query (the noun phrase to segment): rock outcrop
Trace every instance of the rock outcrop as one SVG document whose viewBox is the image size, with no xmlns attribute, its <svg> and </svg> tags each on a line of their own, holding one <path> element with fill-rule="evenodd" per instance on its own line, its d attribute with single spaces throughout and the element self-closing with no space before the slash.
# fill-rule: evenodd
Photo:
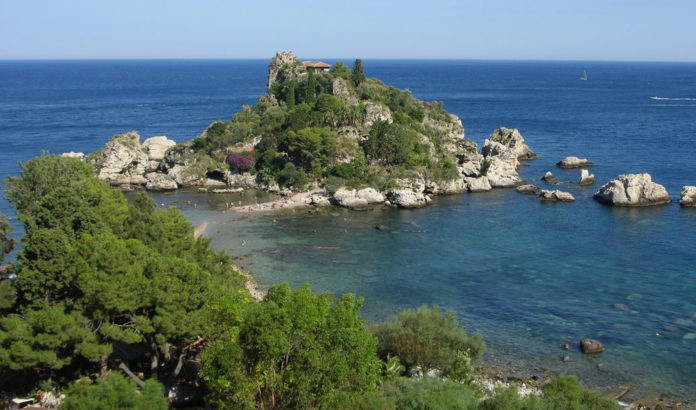
<svg viewBox="0 0 696 410">
<path fill-rule="evenodd" d="M 482 174 L 486 176 L 492 188 L 493 187 L 514 187 L 523 184 L 524 182 L 519 176 L 516 169 L 515 164 L 504 157 L 495 156 L 491 157 L 488 157 L 484 160 Z"/>
<path fill-rule="evenodd" d="M 336 205 L 349 208 L 361 208 L 370 205 L 383 203 L 385 200 L 384 196 L 373 188 L 366 188 L 359 190 L 350 190 L 345 188 L 341 188 L 334 193 L 333 198 Z"/>
<path fill-rule="evenodd" d="M 684 186 L 681 191 L 680 205 L 684 207 L 692 207 L 696 206 L 696 186 Z"/>
<path fill-rule="evenodd" d="M 464 180 L 465 185 L 468 192 L 481 192 L 490 191 L 492 188 L 487 177 L 485 175 L 480 177 L 465 177 Z"/>
<path fill-rule="evenodd" d="M 176 142 L 167 138 L 166 136 L 157 136 L 146 139 L 143 143 L 142 146 L 146 151 L 150 160 L 155 161 L 160 161 L 164 159 L 165 152 L 170 148 L 176 145 Z"/>
<path fill-rule="evenodd" d="M 590 185 L 595 184 L 595 179 L 594 174 L 589 174 L 589 170 L 583 169 L 581 171 L 581 176 L 580 180 L 579 185 Z"/>
<path fill-rule="evenodd" d="M 359 99 L 357 95 L 353 92 L 352 88 L 345 79 L 339 77 L 334 79 L 332 85 L 332 92 L 334 96 L 345 101 L 346 101 L 347 105 L 359 105 Z"/>
<path fill-rule="evenodd" d="M 570 202 L 575 201 L 575 197 L 572 194 L 558 190 L 542 190 L 537 198 L 540 200 L 549 201 L 566 202 Z"/>
<path fill-rule="evenodd" d="M 113 185 L 145 185 L 147 181 L 143 176 L 148 168 L 149 158 L 147 154 L 143 151 L 140 141 L 140 135 L 136 132 L 131 132 L 124 134 L 119 134 L 115 136 L 106 144 L 104 148 L 94 153 L 87 156 L 87 162 L 93 165 L 100 180 L 105 181 Z"/>
<path fill-rule="evenodd" d="M 542 189 L 536 186 L 530 184 L 526 184 L 526 185 L 517 186 L 516 191 L 519 193 L 531 195 L 537 195 L 541 193 Z"/>
<path fill-rule="evenodd" d="M 388 107 L 385 106 L 380 103 L 366 102 L 365 105 L 365 113 L 363 123 L 364 126 L 369 127 L 373 125 L 377 121 L 385 121 L 389 123 L 393 122 L 392 114 Z"/>
<path fill-rule="evenodd" d="M 275 81 L 283 80 L 280 77 L 282 67 L 288 69 L 302 68 L 293 52 L 277 52 L 275 56 L 270 60 L 268 70 L 267 89 L 267 93 L 270 94 L 271 87 Z"/>
<path fill-rule="evenodd" d="M 404 189 L 391 190 L 387 195 L 387 198 L 390 204 L 402 208 L 418 208 L 426 206 L 431 200 L 429 196 L 425 195 L 421 192 L 416 192 L 412 190 Z"/>
<path fill-rule="evenodd" d="M 568 169 L 573 168 L 577 168 L 589 166 L 593 166 L 595 164 L 586 159 L 582 159 L 574 156 L 569 156 L 564 159 L 556 164 L 558 167 Z"/>
<path fill-rule="evenodd" d="M 490 140 L 501 144 L 510 150 L 519 159 L 530 159 L 538 157 L 524 142 L 524 139 L 521 135 L 518 129 L 510 129 L 502 127 L 492 133 L 489 138 Z"/>
<path fill-rule="evenodd" d="M 153 172 L 145 174 L 146 183 L 145 188 L 151 191 L 162 191 L 175 190 L 179 187 L 176 182 L 166 174 Z"/>
<path fill-rule="evenodd" d="M 83 152 L 77 152 L 69 151 L 71 152 L 63 153 L 59 156 L 65 157 L 74 158 L 78 159 L 83 160 L 85 156 Z"/>
<path fill-rule="evenodd" d="M 633 174 L 621 175 L 616 179 L 611 181 L 604 185 L 595 193 L 594 198 L 598 201 L 605 204 L 616 206 L 645 206 L 665 204 L 671 202 L 671 200 L 664 186 L 653 182 L 649 174 L 645 173 L 641 174 Z"/>
</svg>

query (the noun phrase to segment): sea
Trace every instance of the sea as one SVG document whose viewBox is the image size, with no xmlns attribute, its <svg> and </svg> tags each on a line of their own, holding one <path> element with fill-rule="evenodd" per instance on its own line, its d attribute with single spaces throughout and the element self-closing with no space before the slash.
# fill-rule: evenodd
<svg viewBox="0 0 696 410">
<path fill-rule="evenodd" d="M 216 248 L 229 252 L 240 266 L 252 272 L 262 289 L 284 281 L 297 288 L 307 282 L 315 292 L 352 293 L 364 298 L 362 314 L 368 324 L 384 321 L 403 310 L 427 304 L 454 310 L 466 332 L 482 334 L 489 348 L 481 364 L 524 378 L 564 373 L 577 375 L 589 388 L 602 389 L 625 383 L 632 387 L 627 400 L 654 394 L 696 400 L 696 208 L 681 208 L 678 203 L 681 187 L 696 184 L 696 64 L 682 63 L 509 61 L 363 60 L 366 74 L 427 101 L 442 101 L 446 110 L 459 116 L 469 138 L 481 144 L 498 127 L 518 128 L 538 158 L 524 163 L 519 172 L 528 182 L 572 192 L 578 199 L 571 203 L 547 203 L 529 199 L 509 188 L 489 192 L 435 197 L 432 206 L 416 210 L 376 209 L 359 211 L 331 208 L 312 215 L 303 210 L 278 214 L 241 214 L 225 210 L 227 202 L 264 200 L 262 193 L 211 195 L 188 191 L 154 195 L 162 206 L 179 206 L 194 224 L 209 223 L 205 232 Z M 21 163 L 43 153 L 91 152 L 100 148 L 115 134 L 137 129 L 143 139 L 161 134 L 180 142 L 197 137 L 211 121 L 226 120 L 265 92 L 268 60 L 121 60 L 117 61 L 0 61 L 0 176 L 19 175 Z M 598 187 L 621 174 L 646 172 L 666 188 L 674 202 L 659 207 L 611 208 L 591 199 Z M 597 185 L 577 188 L 580 170 L 562 170 L 554 164 L 569 155 L 590 159 Z M 577 342 L 585 338 L 598 339 L 607 349 L 599 355 L 582 355 Z M 1 200 L 0 211 L 10 217 L 18 239 L 23 231 L 6 199 Z M 540 180 L 550 170 L 562 184 L 554 187 Z M 373 229 L 379 223 L 388 230 Z"/>
</svg>

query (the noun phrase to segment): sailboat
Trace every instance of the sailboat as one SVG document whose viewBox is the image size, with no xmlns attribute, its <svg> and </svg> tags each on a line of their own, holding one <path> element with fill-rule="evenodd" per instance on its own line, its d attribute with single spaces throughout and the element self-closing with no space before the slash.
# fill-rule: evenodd
<svg viewBox="0 0 696 410">
<path fill-rule="evenodd" d="M 578 78 L 580 79 L 578 80 L 587 81 L 587 75 L 586 70 L 583 70 L 583 74 L 582 77 Z"/>
</svg>

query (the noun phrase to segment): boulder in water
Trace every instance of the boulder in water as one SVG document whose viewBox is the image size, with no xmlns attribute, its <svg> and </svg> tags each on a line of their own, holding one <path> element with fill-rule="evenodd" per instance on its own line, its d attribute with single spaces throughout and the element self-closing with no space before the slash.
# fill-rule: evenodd
<svg viewBox="0 0 696 410">
<path fill-rule="evenodd" d="M 542 190 L 537 198 L 540 200 L 549 201 L 566 202 L 570 202 L 575 201 L 575 197 L 572 194 L 558 190 Z"/>
<path fill-rule="evenodd" d="M 680 205 L 684 207 L 691 207 L 696 206 L 696 186 L 684 186 L 681 192 Z"/>
<path fill-rule="evenodd" d="M 582 159 L 575 156 L 569 156 L 564 159 L 556 164 L 558 167 L 567 169 L 572 168 L 578 168 L 588 166 L 593 166 L 595 164 L 586 159 Z"/>
<path fill-rule="evenodd" d="M 540 194 L 542 190 L 538 187 L 530 184 L 526 184 L 526 185 L 517 186 L 516 191 L 519 193 L 531 195 L 535 195 Z"/>
<path fill-rule="evenodd" d="M 481 192 L 490 191 L 492 188 L 487 177 L 482 176 L 477 178 L 473 177 L 464 177 L 463 180 L 466 186 L 466 190 L 470 192 Z"/>
<path fill-rule="evenodd" d="M 583 339 L 580 343 L 581 351 L 586 354 L 599 353 L 604 352 L 605 348 L 602 343 L 596 340 L 592 339 Z"/>
<path fill-rule="evenodd" d="M 387 196 L 390 203 L 401 208 L 418 208 L 426 206 L 431 201 L 430 197 L 420 192 L 416 192 L 406 189 L 398 189 L 389 192 Z"/>
<path fill-rule="evenodd" d="M 664 204 L 672 202 L 664 186 L 653 182 L 649 174 L 644 173 L 642 174 L 631 174 L 621 175 L 616 179 L 611 181 L 604 185 L 595 193 L 594 198 L 598 201 L 608 205 L 617 206 L 647 206 Z"/>
<path fill-rule="evenodd" d="M 579 184 L 580 185 L 590 185 L 595 184 L 595 179 L 594 174 L 589 174 L 589 170 L 583 169 L 581 171 L 581 178 Z"/>
<path fill-rule="evenodd" d="M 548 183 L 554 183 L 556 179 L 554 175 L 549 171 L 548 170 L 542 178 L 542 180 Z"/>
</svg>

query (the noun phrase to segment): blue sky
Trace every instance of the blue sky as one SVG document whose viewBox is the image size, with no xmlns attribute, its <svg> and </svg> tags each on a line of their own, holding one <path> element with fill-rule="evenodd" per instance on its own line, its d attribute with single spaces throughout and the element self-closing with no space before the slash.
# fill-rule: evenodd
<svg viewBox="0 0 696 410">
<path fill-rule="evenodd" d="M 210 0 L 118 0 L 0 0 L 0 59 L 221 58 L 269 58 L 278 50 L 293 51 L 302 58 L 414 58 L 670 61 L 696 61 L 696 0 L 576 0 L 572 1 L 454 0 L 415 1 L 411 0 L 323 0 L 280 1 L 258 0 L 234 1 Z"/>
</svg>

